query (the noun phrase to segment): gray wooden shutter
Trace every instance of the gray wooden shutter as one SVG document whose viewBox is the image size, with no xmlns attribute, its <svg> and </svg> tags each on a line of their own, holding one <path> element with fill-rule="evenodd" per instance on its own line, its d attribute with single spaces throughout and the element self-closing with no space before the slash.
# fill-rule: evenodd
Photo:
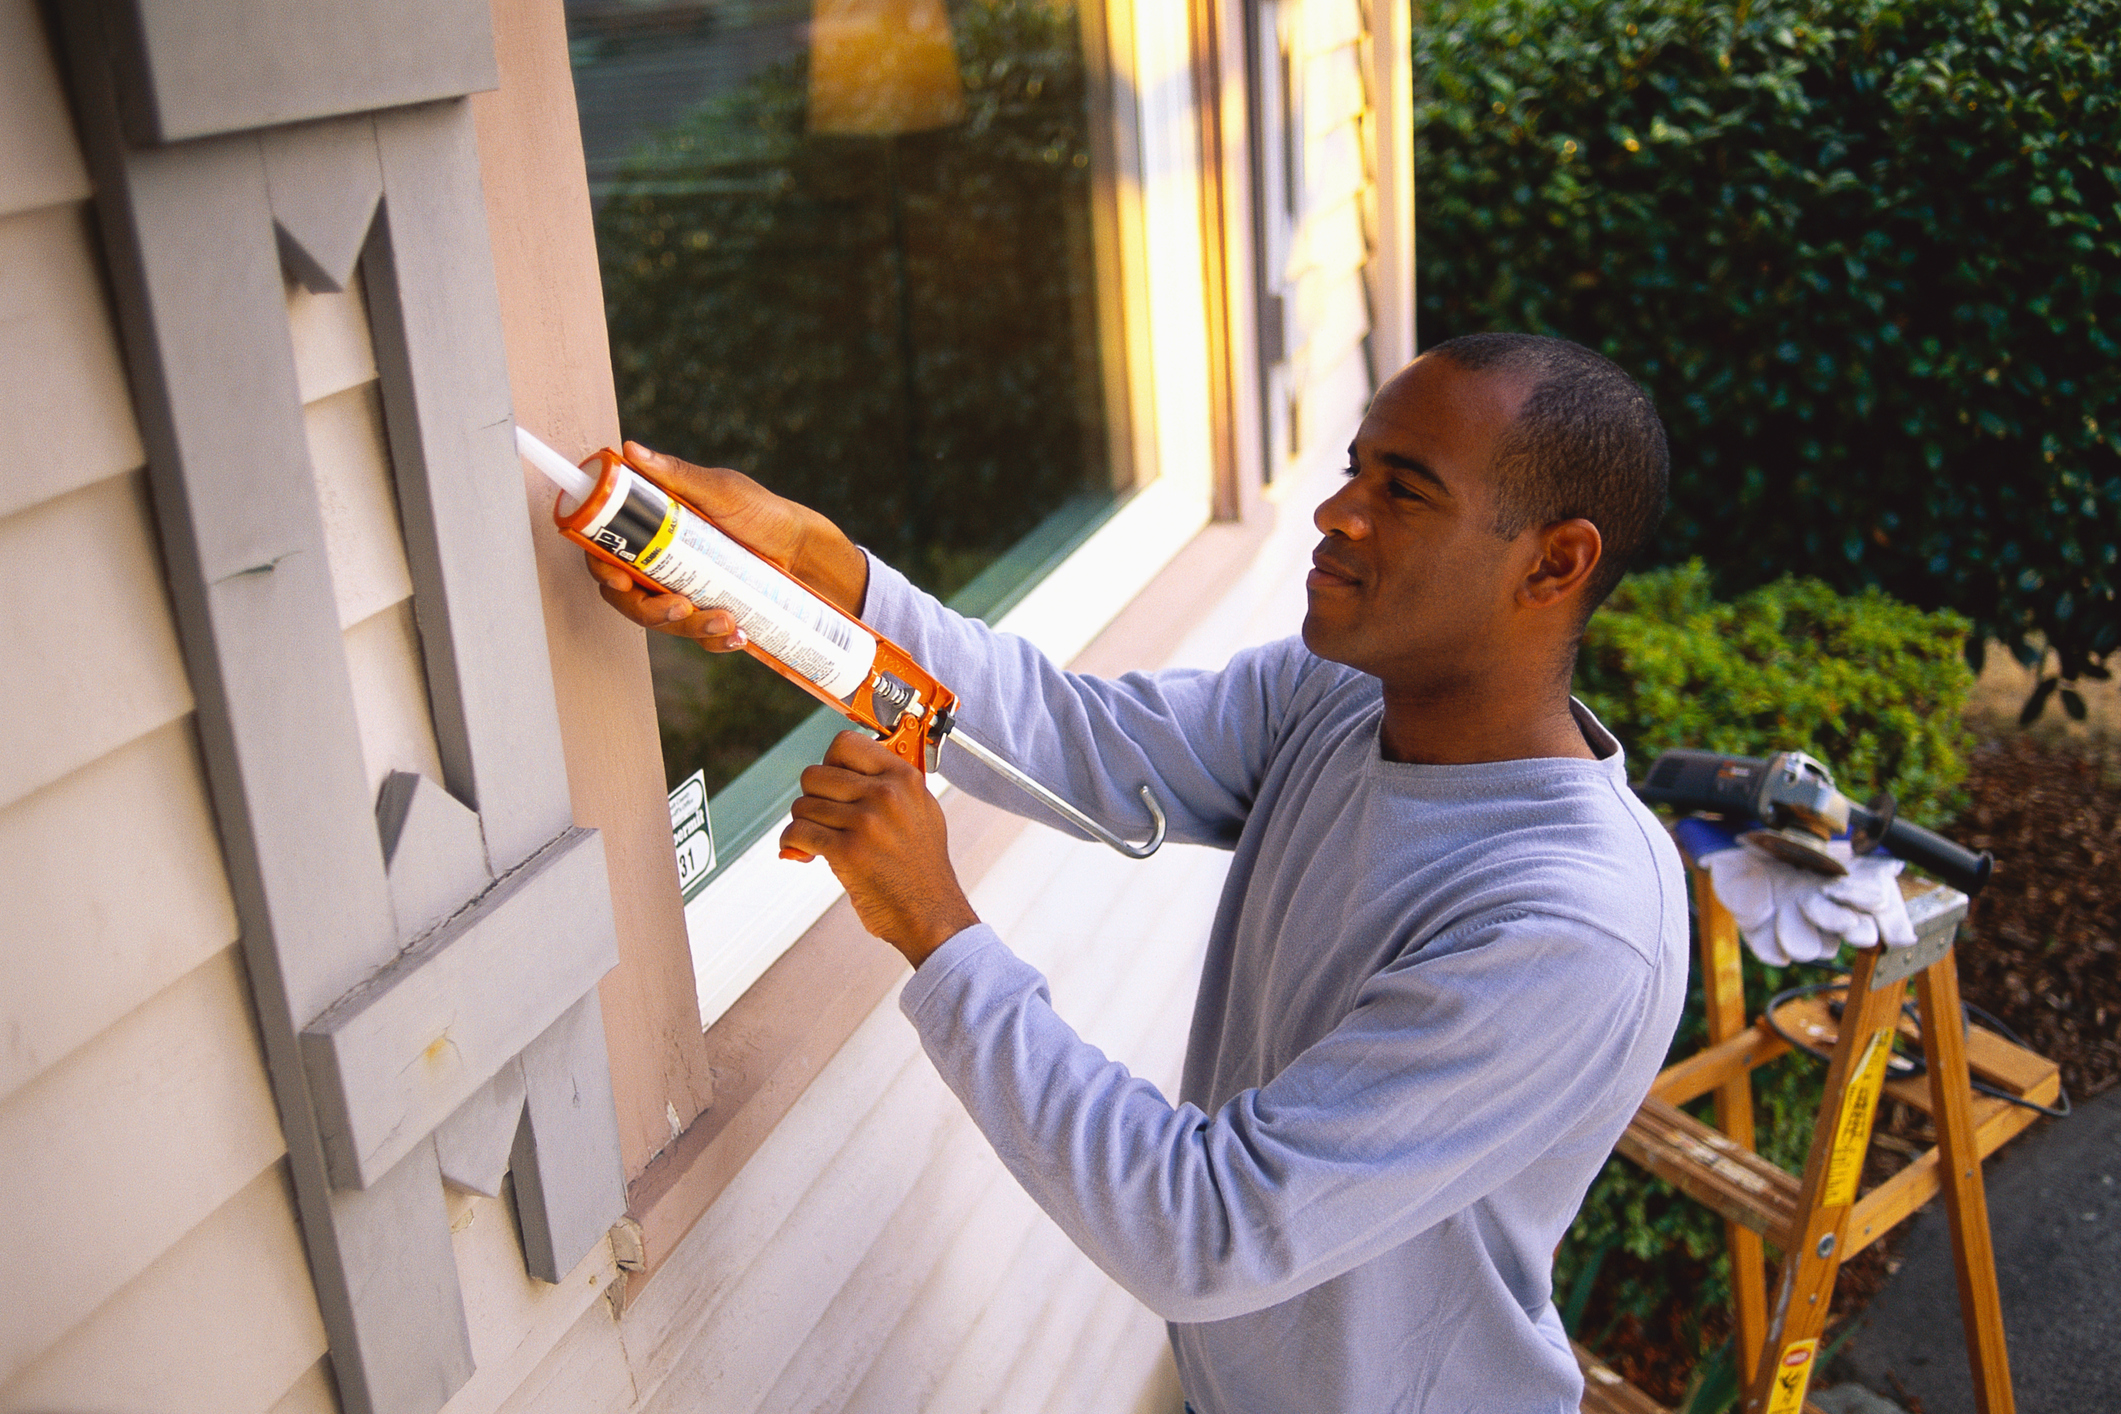
<svg viewBox="0 0 2121 1414">
<path fill-rule="evenodd" d="M 470 1375 L 473 1364 L 442 1194 L 443 1177 L 490 1194 L 511 1171 L 529 1272 L 555 1282 L 585 1256 L 624 1209 L 615 1120 L 596 982 L 617 960 L 601 839 L 572 824 L 510 403 L 468 95 L 497 81 L 486 0 L 79 0 L 60 15 L 149 462 L 151 485 L 249 970 L 340 1394 L 352 1414 L 432 1414 Z M 371 800 L 288 331 L 287 279 L 319 292 L 343 289 L 359 268 L 365 288 L 441 779 L 395 773 Z"/>
</svg>

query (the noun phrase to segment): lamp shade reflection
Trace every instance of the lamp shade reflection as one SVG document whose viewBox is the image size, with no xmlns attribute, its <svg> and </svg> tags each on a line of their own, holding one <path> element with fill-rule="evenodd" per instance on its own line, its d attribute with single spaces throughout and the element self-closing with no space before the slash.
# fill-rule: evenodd
<svg viewBox="0 0 2121 1414">
<path fill-rule="evenodd" d="M 952 33 L 943 0 L 813 0 L 807 126 L 812 133 L 881 136 L 940 128 L 963 119 L 965 107 Z"/>
</svg>

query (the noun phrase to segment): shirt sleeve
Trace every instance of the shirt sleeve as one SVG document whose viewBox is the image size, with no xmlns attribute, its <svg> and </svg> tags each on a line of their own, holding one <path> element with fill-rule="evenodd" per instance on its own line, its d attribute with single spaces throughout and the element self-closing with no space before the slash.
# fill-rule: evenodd
<svg viewBox="0 0 2121 1414">
<path fill-rule="evenodd" d="M 959 726 L 1017 767 L 1120 834 L 1140 838 L 1149 822 L 1137 788 L 1149 785 L 1168 814 L 1171 840 L 1230 846 L 1241 828 L 1293 701 L 1325 667 L 1294 639 L 1239 653 L 1221 670 L 1135 673 L 1108 680 L 1070 673 L 1056 666 L 1029 642 L 952 612 L 872 555 L 863 620 L 908 651 L 959 696 Z M 1080 835 L 977 762 L 945 744 L 941 773 L 976 797 Z"/>
<path fill-rule="evenodd" d="M 983 925 L 966 930 L 924 961 L 900 1000 L 936 1067 L 1020 1183 L 1096 1263 L 1162 1317 L 1183 1323 L 1222 1320 L 1274 1305 L 1376 1257 L 1472 1204 L 1624 1100 L 1616 1084 L 1651 1001 L 1648 966 L 1620 941 L 1570 920 L 1522 916 L 1475 926 L 1389 967 L 1368 982 L 1349 1016 L 1263 1086 L 1237 1094 L 1212 1115 L 1190 1104 L 1176 1105 L 1080 1038 L 1052 1009 L 1044 979 Z"/>
</svg>

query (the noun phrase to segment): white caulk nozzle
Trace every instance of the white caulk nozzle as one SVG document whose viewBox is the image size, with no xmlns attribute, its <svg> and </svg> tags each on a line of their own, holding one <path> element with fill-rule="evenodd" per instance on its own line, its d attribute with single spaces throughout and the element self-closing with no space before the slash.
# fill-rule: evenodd
<svg viewBox="0 0 2121 1414">
<path fill-rule="evenodd" d="M 519 425 L 515 430 L 516 443 L 520 454 L 560 488 L 563 496 L 573 504 L 563 505 L 562 510 L 570 511 L 578 507 L 594 490 L 595 482 L 592 477 Z"/>
</svg>

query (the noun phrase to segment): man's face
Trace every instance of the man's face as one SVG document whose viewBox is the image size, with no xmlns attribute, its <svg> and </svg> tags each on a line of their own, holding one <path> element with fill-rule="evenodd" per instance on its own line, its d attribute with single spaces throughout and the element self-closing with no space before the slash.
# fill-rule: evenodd
<svg viewBox="0 0 2121 1414">
<path fill-rule="evenodd" d="M 1319 656 L 1380 677 L 1390 690 L 1423 694 L 1450 690 L 1481 675 L 1485 665 L 1511 648 L 1503 629 L 1525 569 L 1523 539 L 1504 541 L 1493 533 L 1496 511 L 1493 450 L 1527 395 L 1519 380 L 1463 370 L 1446 357 L 1426 356 L 1400 372 L 1376 397 L 1352 447 L 1349 482 L 1314 511 L 1314 522 L 1323 533 L 1306 584 L 1309 607 L 1301 632 L 1306 645 Z"/>
</svg>

